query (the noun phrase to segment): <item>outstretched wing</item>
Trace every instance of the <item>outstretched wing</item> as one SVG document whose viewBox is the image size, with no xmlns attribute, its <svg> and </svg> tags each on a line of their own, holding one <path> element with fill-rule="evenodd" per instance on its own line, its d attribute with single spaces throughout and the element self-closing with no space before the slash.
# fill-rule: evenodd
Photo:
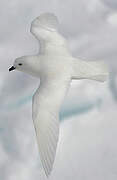
<svg viewBox="0 0 117 180">
<path fill-rule="evenodd" d="M 41 160 L 42 164 L 43 167 L 47 176 L 49 175 L 52 169 L 55 157 L 57 144 L 58 140 L 59 132 L 59 109 L 64 96 L 66 91 L 66 87 L 65 82 L 62 86 L 62 84 L 60 85 L 61 87 L 56 88 L 54 85 L 55 89 L 49 85 L 41 85 L 37 90 L 33 97 L 33 117 L 34 125 L 36 133 L 38 146 Z"/>
<path fill-rule="evenodd" d="M 50 13 L 44 13 L 42 14 L 34 20 L 32 21 L 31 26 L 31 33 L 35 36 L 38 41 L 39 39 L 40 45 L 40 54 L 48 54 L 52 53 L 53 54 L 57 54 L 59 51 L 59 55 L 68 53 L 66 40 L 62 36 L 58 31 L 58 25 L 59 25 L 57 17 L 54 14 Z"/>
<path fill-rule="evenodd" d="M 36 26 L 40 28 L 47 29 L 49 31 L 57 31 L 58 27 L 58 23 L 59 25 L 57 17 L 52 13 L 43 13 L 35 19 L 33 20 L 31 25 L 34 26 Z"/>
<path fill-rule="evenodd" d="M 77 59 L 75 59 L 73 65 L 73 74 L 72 78 L 75 79 L 89 79 L 98 81 L 102 82 L 106 80 L 109 74 L 108 69 L 105 63 L 101 62 L 93 61 L 95 62 L 91 61 L 85 61 Z"/>
</svg>

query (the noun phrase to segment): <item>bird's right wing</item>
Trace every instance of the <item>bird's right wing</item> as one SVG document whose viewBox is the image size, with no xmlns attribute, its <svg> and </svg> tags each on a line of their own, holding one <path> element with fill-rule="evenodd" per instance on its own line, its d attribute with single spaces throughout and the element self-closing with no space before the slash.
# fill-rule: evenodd
<svg viewBox="0 0 117 180">
<path fill-rule="evenodd" d="M 53 164 L 55 157 L 57 144 L 58 140 L 59 130 L 59 109 L 64 96 L 66 91 L 66 84 L 64 83 L 62 84 L 61 82 L 60 87 L 59 87 L 54 89 L 51 85 L 41 85 L 37 90 L 33 97 L 33 108 L 32 112 L 35 130 L 36 132 L 38 146 L 41 160 L 43 167 L 47 176 L 49 175 L 52 169 Z M 49 82 L 50 84 L 52 83 L 50 82 Z M 53 86 L 56 87 L 56 86 L 57 85 Z"/>
<path fill-rule="evenodd" d="M 73 66 L 73 74 L 72 79 L 89 79 L 98 81 L 103 82 L 108 78 L 109 72 L 107 66 L 104 62 L 90 61 L 85 61 L 77 59 L 74 59 Z"/>
</svg>

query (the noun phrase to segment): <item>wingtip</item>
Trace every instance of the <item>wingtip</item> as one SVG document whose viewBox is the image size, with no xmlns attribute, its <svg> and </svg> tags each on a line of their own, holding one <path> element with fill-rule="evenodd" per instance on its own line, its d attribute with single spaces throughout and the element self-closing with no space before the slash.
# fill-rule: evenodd
<svg viewBox="0 0 117 180">
<path fill-rule="evenodd" d="M 56 15 L 52 13 L 41 13 L 43 14 L 39 14 L 41 15 L 37 17 L 31 22 L 31 28 L 30 32 L 32 33 L 33 27 L 38 27 L 47 28 L 52 31 L 54 31 L 58 29 L 58 23 L 59 25 L 58 19 Z"/>
<path fill-rule="evenodd" d="M 46 169 L 43 167 L 44 172 L 46 177 L 49 178 L 51 174 L 52 170 L 52 167 L 51 169 L 47 169 L 46 167 Z"/>
<path fill-rule="evenodd" d="M 49 178 L 51 173 L 52 172 L 45 172 L 46 178 Z"/>
</svg>

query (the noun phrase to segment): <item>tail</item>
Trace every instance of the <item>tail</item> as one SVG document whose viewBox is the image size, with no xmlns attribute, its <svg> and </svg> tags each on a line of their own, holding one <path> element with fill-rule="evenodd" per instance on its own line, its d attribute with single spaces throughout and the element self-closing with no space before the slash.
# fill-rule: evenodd
<svg viewBox="0 0 117 180">
<path fill-rule="evenodd" d="M 89 79 L 98 81 L 103 82 L 107 80 L 109 75 L 109 71 L 107 66 L 104 62 L 90 61 L 84 61 L 77 59 L 78 60 L 74 60 L 73 70 L 73 74 L 72 78 L 75 79 Z"/>
</svg>

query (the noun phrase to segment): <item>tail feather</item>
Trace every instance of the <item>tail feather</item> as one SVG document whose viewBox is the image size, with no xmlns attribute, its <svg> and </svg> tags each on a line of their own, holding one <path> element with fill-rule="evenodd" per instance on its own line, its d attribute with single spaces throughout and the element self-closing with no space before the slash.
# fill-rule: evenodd
<svg viewBox="0 0 117 180">
<path fill-rule="evenodd" d="M 90 61 L 84 61 L 77 59 L 78 60 L 74 60 L 73 75 L 73 79 L 89 79 L 98 81 L 103 82 L 108 79 L 109 72 L 108 69 L 107 65 L 103 62 L 99 62 L 95 61 L 94 62 Z"/>
</svg>

